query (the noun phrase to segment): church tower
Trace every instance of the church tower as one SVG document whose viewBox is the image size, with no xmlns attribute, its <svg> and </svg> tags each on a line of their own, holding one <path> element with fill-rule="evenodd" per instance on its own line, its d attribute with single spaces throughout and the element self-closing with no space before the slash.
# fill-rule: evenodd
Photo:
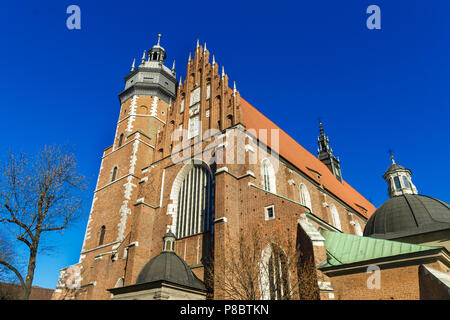
<svg viewBox="0 0 450 320">
<path fill-rule="evenodd" d="M 342 182 L 342 177 L 341 173 L 340 162 L 338 158 L 333 155 L 333 151 L 329 144 L 329 138 L 324 134 L 324 130 L 321 122 L 319 122 L 320 135 L 318 138 L 318 145 L 319 143 L 318 152 L 318 156 L 319 160 L 323 162 L 329 169 L 338 180 Z"/>
<path fill-rule="evenodd" d="M 125 89 L 118 95 L 121 105 L 113 145 L 104 150 L 100 169 L 79 263 L 82 267 L 81 274 L 81 285 L 85 290 L 85 298 L 96 297 L 107 298 L 107 289 L 115 286 L 117 281 L 122 275 L 114 273 L 121 268 L 113 268 L 109 265 L 114 259 L 119 246 L 128 245 L 132 236 L 133 215 L 134 205 L 137 201 L 142 168 L 154 161 L 157 137 L 166 120 L 169 107 L 175 98 L 178 84 L 175 77 L 175 68 L 170 69 L 164 65 L 166 53 L 160 42 L 161 35 L 158 35 L 158 41 L 146 54 L 145 50 L 140 63 L 137 67 L 134 59 L 130 72 L 125 78 Z M 96 279 L 106 279 L 100 282 Z"/>
</svg>

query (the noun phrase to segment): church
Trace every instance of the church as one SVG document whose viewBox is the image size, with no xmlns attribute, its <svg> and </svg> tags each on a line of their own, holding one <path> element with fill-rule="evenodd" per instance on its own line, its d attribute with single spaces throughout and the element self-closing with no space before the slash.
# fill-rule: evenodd
<svg viewBox="0 0 450 320">
<path fill-rule="evenodd" d="M 124 90 L 119 94 L 120 108 L 114 141 L 104 150 L 83 243 L 78 263 L 61 270 L 53 299 L 145 299 L 149 300 L 174 299 L 310 299 L 333 300 L 356 299 L 450 299 L 450 207 L 445 202 L 419 194 L 411 178 L 411 171 L 393 161 L 383 177 L 388 185 L 389 200 L 377 209 L 344 179 L 339 158 L 334 155 L 322 123 L 319 123 L 318 156 L 311 154 L 241 96 L 234 83 L 230 86 L 228 76 L 207 48 L 197 43 L 194 54 L 189 54 L 185 78 L 176 78 L 175 61 L 170 69 L 165 65 L 166 53 L 159 34 L 157 44 L 143 54 L 140 62 L 134 60 L 125 81 Z"/>
</svg>

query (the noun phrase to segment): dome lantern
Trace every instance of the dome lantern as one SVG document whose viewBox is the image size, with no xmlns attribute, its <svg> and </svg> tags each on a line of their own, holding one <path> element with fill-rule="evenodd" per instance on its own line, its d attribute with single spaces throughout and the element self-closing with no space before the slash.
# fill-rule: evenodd
<svg viewBox="0 0 450 320">
<path fill-rule="evenodd" d="M 391 166 L 387 170 L 383 176 L 388 185 L 388 194 L 390 198 L 401 195 L 408 194 L 418 194 L 418 190 L 412 182 L 411 177 L 411 171 L 400 165 L 395 162 L 393 155 L 390 156 L 392 162 Z"/>
</svg>

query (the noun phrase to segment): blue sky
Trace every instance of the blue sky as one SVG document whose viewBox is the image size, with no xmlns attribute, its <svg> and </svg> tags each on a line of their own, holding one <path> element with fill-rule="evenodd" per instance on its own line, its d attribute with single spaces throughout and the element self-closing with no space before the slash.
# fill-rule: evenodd
<svg viewBox="0 0 450 320">
<path fill-rule="evenodd" d="M 91 179 L 86 198 L 84 219 L 63 234 L 51 237 L 52 244 L 56 249 L 52 256 L 39 256 L 34 285 L 55 288 L 59 269 L 77 262 L 82 243 L 90 205 L 103 150 L 112 144 L 120 106 L 117 95 L 124 87 L 123 77 L 128 73 L 133 58 L 140 58 L 144 49 L 148 49 L 155 44 L 158 32 L 163 34 L 161 42 L 167 52 L 166 65 L 171 66 L 174 59 L 177 63 L 177 75 L 185 77 L 185 68 L 189 52 L 194 50 L 197 38 L 204 43 L 237 86 L 242 96 L 260 110 L 312 153 L 316 155 L 318 128 L 317 118 L 321 118 L 335 154 L 340 156 L 343 177 L 377 207 L 387 199 L 387 186 L 381 177 L 390 163 L 387 150 L 393 149 L 396 161 L 413 170 L 413 181 L 421 193 L 450 202 L 449 173 L 450 67 L 450 2 L 417 0 L 277 1 L 244 2 L 238 1 L 76 1 L 3 1 L 0 10 L 0 34 L 2 42 L 0 53 L 0 88 L 3 124 L 0 128 L 0 150 L 2 154 L 10 147 L 17 151 L 35 152 L 47 144 L 71 144 L 78 159 L 81 172 Z M 381 30 L 367 30 L 366 25 L 366 8 L 373 3 L 381 7 Z M 76 3 L 81 9 L 81 30 L 67 30 L 66 25 L 66 7 Z"/>
</svg>

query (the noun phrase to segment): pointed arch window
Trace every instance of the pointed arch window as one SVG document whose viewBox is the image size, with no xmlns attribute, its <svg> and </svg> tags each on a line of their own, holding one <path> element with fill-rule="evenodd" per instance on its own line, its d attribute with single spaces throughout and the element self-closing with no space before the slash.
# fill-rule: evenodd
<svg viewBox="0 0 450 320">
<path fill-rule="evenodd" d="M 341 224 L 339 216 L 339 214 L 335 205 L 333 204 L 331 204 L 330 209 L 332 217 L 332 222 L 334 226 L 335 227 L 340 230 L 341 230 Z"/>
<path fill-rule="evenodd" d="M 180 238 L 211 230 L 213 215 L 213 194 L 212 177 L 207 168 L 201 165 L 195 165 L 188 173 L 184 179 L 179 190 L 178 199 L 176 233 L 177 238 Z"/>
<path fill-rule="evenodd" d="M 262 181 L 263 189 L 270 192 L 275 193 L 276 193 L 276 184 L 274 171 L 272 165 L 268 159 L 264 159 L 262 162 L 261 169 Z"/>
<path fill-rule="evenodd" d="M 300 203 L 308 208 L 312 211 L 310 194 L 309 193 L 307 187 L 302 183 L 301 182 L 300 189 Z"/>
<path fill-rule="evenodd" d="M 263 251 L 261 261 L 259 265 L 260 272 L 259 276 L 261 289 L 261 299 L 266 300 L 283 300 L 290 299 L 290 286 L 288 264 L 288 259 L 286 255 L 283 251 L 280 246 L 272 243 L 272 244 L 267 245 Z"/>
</svg>

